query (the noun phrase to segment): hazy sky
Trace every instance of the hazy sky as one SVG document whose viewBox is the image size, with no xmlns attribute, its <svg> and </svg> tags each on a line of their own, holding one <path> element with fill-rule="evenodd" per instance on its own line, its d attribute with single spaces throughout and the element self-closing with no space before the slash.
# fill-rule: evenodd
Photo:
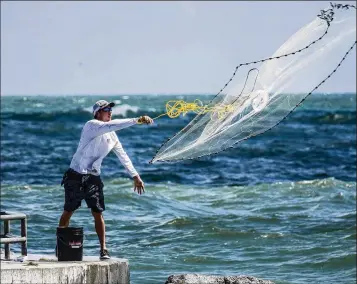
<svg viewBox="0 0 357 284">
<path fill-rule="evenodd" d="M 197 2 L 184 1 L 132 2 L 96 2 L 92 1 L 66 2 L 1 1 L 1 91 L 2 95 L 17 94 L 122 94 L 145 93 L 216 93 L 228 79 L 238 64 L 267 57 L 273 54 L 291 35 L 314 19 L 321 9 L 328 7 L 329 1 L 261 2 L 257 1 Z M 354 55 L 321 91 L 356 91 L 356 56 Z"/>
</svg>

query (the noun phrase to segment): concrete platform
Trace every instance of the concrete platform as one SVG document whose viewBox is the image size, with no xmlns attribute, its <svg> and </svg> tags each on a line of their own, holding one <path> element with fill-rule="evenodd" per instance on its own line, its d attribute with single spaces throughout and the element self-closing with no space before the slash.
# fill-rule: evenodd
<svg viewBox="0 0 357 284">
<path fill-rule="evenodd" d="M 9 283 L 14 284 L 22 283 L 31 284 L 35 283 L 48 284 L 95 284 L 99 283 L 104 284 L 130 284 L 129 264 L 127 259 L 112 258 L 104 261 L 99 260 L 99 256 L 83 256 L 83 261 L 58 261 L 54 255 L 38 255 L 30 254 L 24 259 L 19 258 L 7 261 L 1 259 L 1 284 Z"/>
</svg>

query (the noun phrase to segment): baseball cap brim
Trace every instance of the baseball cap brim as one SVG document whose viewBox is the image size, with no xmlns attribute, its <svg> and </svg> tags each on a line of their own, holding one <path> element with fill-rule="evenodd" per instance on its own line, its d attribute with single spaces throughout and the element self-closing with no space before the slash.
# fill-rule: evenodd
<svg viewBox="0 0 357 284">
<path fill-rule="evenodd" d="M 100 109 L 110 106 L 110 107 L 114 107 L 115 105 L 115 103 L 114 102 L 110 102 L 110 103 L 100 108 Z"/>
</svg>

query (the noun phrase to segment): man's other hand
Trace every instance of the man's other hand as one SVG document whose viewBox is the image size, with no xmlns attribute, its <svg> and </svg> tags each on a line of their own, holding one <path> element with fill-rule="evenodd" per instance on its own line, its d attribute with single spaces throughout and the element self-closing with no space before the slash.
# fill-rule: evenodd
<svg viewBox="0 0 357 284">
<path fill-rule="evenodd" d="M 144 187 L 144 183 L 141 179 L 139 175 L 138 175 L 134 177 L 133 176 L 134 184 L 134 193 L 136 190 L 139 195 L 140 195 L 145 192 Z"/>
</svg>

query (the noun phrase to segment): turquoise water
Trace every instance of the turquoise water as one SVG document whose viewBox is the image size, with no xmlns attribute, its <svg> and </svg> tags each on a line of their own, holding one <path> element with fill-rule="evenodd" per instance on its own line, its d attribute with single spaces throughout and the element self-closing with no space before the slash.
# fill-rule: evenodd
<svg viewBox="0 0 357 284">
<path fill-rule="evenodd" d="M 190 115 L 177 119 L 161 118 L 152 126 L 135 126 L 119 132 L 120 140 L 146 184 L 146 193 L 140 197 L 132 191 L 132 182 L 113 153 L 104 160 L 102 177 L 105 187 L 107 242 L 112 256 L 128 258 L 132 283 L 164 283 L 170 274 L 195 273 L 229 275 L 244 274 L 271 280 L 278 283 L 356 283 L 356 94 L 321 94 L 312 96 L 285 121 L 269 132 L 241 143 L 236 148 L 220 154 L 198 160 L 171 164 L 165 163 L 147 164 L 161 144 L 192 120 Z M 29 253 L 44 253 L 53 254 L 56 241 L 55 232 L 63 206 L 63 189 L 59 184 L 77 146 L 82 126 L 90 117 L 90 107 L 99 97 L 116 101 L 120 105 L 113 111 L 116 117 L 133 117 L 144 114 L 154 117 L 164 111 L 165 102 L 171 99 L 193 100 L 197 97 L 208 102 L 211 96 L 122 96 L 108 97 L 77 96 L 57 97 L 1 97 L 1 209 L 24 212 L 28 215 Z M 98 255 L 98 243 L 91 214 L 84 204 L 74 215 L 71 225 L 85 227 L 84 255 Z M 16 252 L 20 252 L 20 246 L 12 245 Z"/>
</svg>

